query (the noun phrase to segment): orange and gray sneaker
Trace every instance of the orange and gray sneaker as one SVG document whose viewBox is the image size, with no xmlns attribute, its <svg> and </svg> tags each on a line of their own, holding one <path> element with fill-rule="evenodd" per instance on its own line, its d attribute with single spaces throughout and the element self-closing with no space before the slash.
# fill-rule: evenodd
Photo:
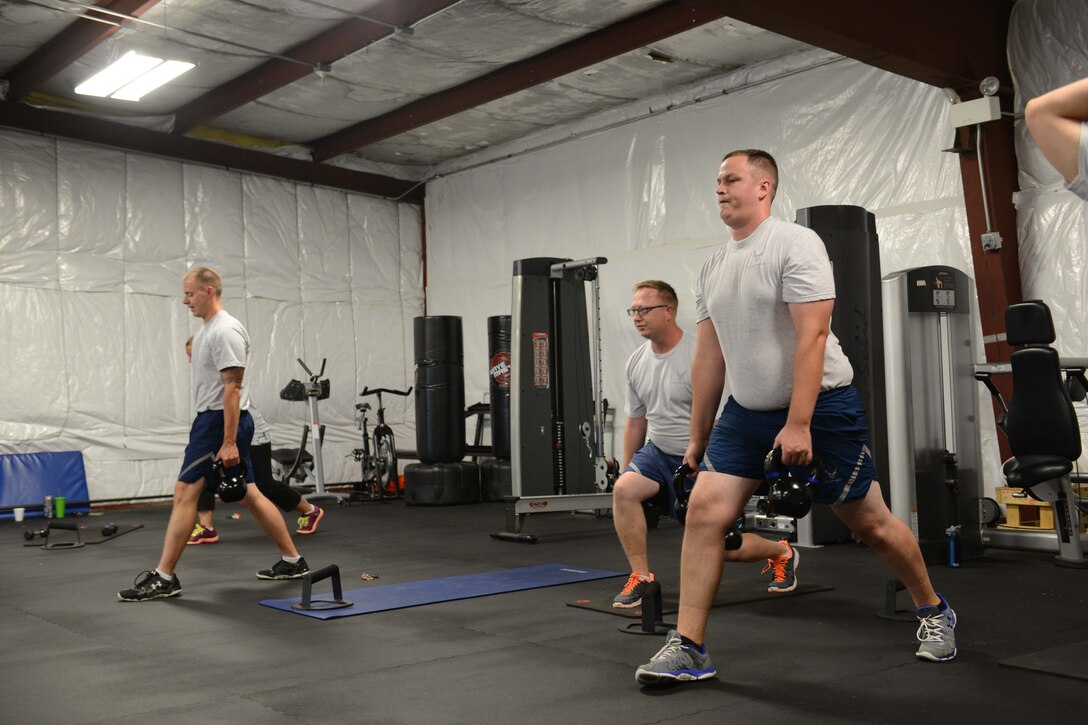
<svg viewBox="0 0 1088 725">
<path fill-rule="evenodd" d="M 297 521 L 297 526 L 296 533 L 303 535 L 314 534 L 317 530 L 318 524 L 322 519 L 324 515 L 324 510 L 314 504 L 314 508 L 310 512 L 299 517 Z"/>
<path fill-rule="evenodd" d="M 654 581 L 654 575 L 650 573 L 648 579 L 637 572 L 632 572 L 620 593 L 614 597 L 612 606 L 615 608 L 634 608 L 641 605 L 643 596 L 647 587 L 648 583 Z"/>
<path fill-rule="evenodd" d="M 192 533 L 187 542 L 187 545 L 209 544 L 219 542 L 219 537 L 217 531 L 211 527 L 203 527 L 201 524 L 197 523 L 194 528 Z"/>
<path fill-rule="evenodd" d="M 784 539 L 777 542 L 786 548 L 787 553 L 774 559 L 768 559 L 766 564 L 761 573 L 772 572 L 772 581 L 768 587 L 768 592 L 775 593 L 783 593 L 793 591 L 797 585 L 796 570 L 799 564 L 799 551 L 794 548 Z"/>
</svg>

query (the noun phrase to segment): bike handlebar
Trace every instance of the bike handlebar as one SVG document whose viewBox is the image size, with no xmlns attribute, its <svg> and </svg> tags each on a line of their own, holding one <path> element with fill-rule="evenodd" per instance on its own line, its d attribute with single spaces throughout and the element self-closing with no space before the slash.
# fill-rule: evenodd
<svg viewBox="0 0 1088 725">
<path fill-rule="evenodd" d="M 386 393 L 403 396 L 407 396 L 412 392 L 413 388 L 411 385 L 406 391 L 397 390 L 382 388 L 370 388 L 364 387 L 364 390 L 360 394 L 360 396 L 365 396 L 382 393 Z"/>
<path fill-rule="evenodd" d="M 319 373 L 315 376 L 312 372 L 301 358 L 296 358 L 297 362 L 301 365 L 309 377 L 315 380 L 323 375 L 326 365 L 327 359 L 323 358 Z"/>
</svg>

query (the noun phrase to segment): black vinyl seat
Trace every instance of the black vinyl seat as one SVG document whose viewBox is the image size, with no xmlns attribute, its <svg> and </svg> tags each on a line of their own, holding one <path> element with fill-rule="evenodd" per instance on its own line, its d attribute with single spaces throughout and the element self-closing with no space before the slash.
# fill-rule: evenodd
<svg viewBox="0 0 1088 725">
<path fill-rule="evenodd" d="M 1003 465 L 1003 472 L 1010 486 L 1024 489 L 1027 494 L 1038 500 L 1053 503 L 1059 544 L 1058 563 L 1065 566 L 1088 567 L 1079 533 L 1080 515 L 1070 483 L 1070 474 L 1082 452 L 1081 432 L 1070 394 L 1070 387 L 1063 374 L 1059 353 L 1050 345 L 1057 339 L 1048 305 L 1039 300 L 1030 300 L 1008 306 L 1006 313 L 1006 337 L 1009 344 L 1018 348 L 1010 356 L 1013 381 L 1012 395 L 1003 424 L 1013 456 Z"/>
<path fill-rule="evenodd" d="M 1038 299 L 1010 305 L 1006 312 L 1006 334 L 1009 345 L 1022 346 L 1010 355 L 1013 379 L 1013 392 L 1005 422 L 1005 426 L 1013 456 L 1004 466 L 1004 473 L 1011 486 L 1023 488 L 1041 500 L 1045 500 L 1031 489 L 1035 486 L 1068 475 L 1082 452 L 1080 428 L 1062 371 L 1058 353 L 1051 345 L 1056 339 L 1052 318 L 1046 304 Z"/>
</svg>

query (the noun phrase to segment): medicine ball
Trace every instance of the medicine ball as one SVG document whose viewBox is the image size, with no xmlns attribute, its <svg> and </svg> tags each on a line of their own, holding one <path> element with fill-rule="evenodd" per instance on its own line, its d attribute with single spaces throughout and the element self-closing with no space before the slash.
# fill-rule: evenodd
<svg viewBox="0 0 1088 725">
<path fill-rule="evenodd" d="M 822 480 L 824 473 L 822 462 L 814 455 L 804 480 L 796 478 L 787 466 L 782 463 L 782 453 L 780 448 L 775 448 L 766 455 L 764 466 L 764 475 L 769 484 L 768 504 L 773 514 L 799 519 L 808 514 L 813 504 L 809 485 L 818 485 Z"/>
<path fill-rule="evenodd" d="M 222 502 L 229 503 L 241 501 L 245 497 L 247 488 L 248 469 L 243 458 L 240 464 L 241 471 L 234 474 L 228 474 L 221 459 L 215 461 L 213 467 L 216 479 L 216 492 Z"/>
</svg>

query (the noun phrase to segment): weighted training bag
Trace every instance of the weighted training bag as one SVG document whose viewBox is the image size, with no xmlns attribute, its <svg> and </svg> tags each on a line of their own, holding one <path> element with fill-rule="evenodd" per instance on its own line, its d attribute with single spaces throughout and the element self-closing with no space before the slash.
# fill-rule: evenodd
<svg viewBox="0 0 1088 725">
<path fill-rule="evenodd" d="M 511 316 L 505 315 L 488 317 L 488 324 L 490 397 L 492 448 L 497 459 L 509 461 L 511 454 L 510 395 L 511 357 Z"/>
<path fill-rule="evenodd" d="M 462 318 L 455 316 L 423 316 L 414 318 L 416 437 L 418 457 L 424 464 L 460 462 L 465 456 L 465 408 L 462 333 Z"/>
</svg>

